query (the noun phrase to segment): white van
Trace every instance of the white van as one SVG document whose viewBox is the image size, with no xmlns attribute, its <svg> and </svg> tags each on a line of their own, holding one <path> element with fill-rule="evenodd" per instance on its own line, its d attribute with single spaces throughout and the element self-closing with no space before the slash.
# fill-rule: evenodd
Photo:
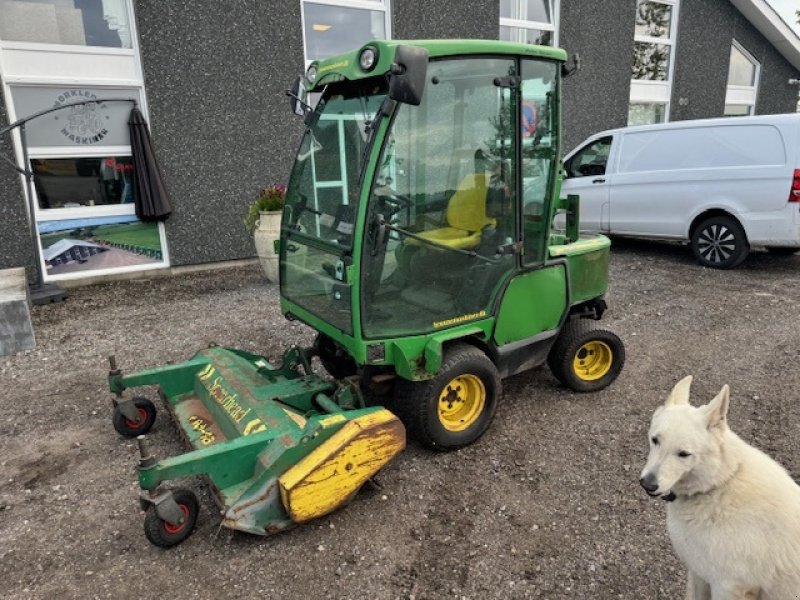
<svg viewBox="0 0 800 600">
<path fill-rule="evenodd" d="M 769 251 L 790 254 L 800 249 L 800 114 L 779 115 L 683 121 L 605 131 L 591 137 L 566 156 L 562 194 L 580 195 L 580 225 L 583 230 L 628 236 L 689 242 L 698 261 L 707 267 L 733 268 L 745 259 L 752 245 L 766 246 Z"/>
</svg>

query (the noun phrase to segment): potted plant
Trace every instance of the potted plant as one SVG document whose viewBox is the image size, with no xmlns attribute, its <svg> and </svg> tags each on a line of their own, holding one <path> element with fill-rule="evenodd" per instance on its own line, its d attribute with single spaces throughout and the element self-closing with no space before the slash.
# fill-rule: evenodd
<svg viewBox="0 0 800 600">
<path fill-rule="evenodd" d="M 244 223 L 248 231 L 253 234 L 257 254 L 268 281 L 274 283 L 278 282 L 278 257 L 274 249 L 274 242 L 280 237 L 280 225 L 282 210 L 285 202 L 286 186 L 282 185 L 272 185 L 261 190 L 256 199 L 250 203 Z"/>
</svg>

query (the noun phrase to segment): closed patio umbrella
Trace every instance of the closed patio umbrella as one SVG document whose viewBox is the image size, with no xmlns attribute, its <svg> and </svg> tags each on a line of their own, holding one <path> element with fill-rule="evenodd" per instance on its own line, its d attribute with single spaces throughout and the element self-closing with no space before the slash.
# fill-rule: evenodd
<svg viewBox="0 0 800 600">
<path fill-rule="evenodd" d="M 149 133 L 149 128 L 140 110 L 134 106 L 131 112 L 129 120 L 130 137 L 134 167 L 134 187 L 135 211 L 138 218 L 143 221 L 154 221 L 165 220 L 173 210 L 164 183 L 162 174 L 154 153 Z"/>
</svg>

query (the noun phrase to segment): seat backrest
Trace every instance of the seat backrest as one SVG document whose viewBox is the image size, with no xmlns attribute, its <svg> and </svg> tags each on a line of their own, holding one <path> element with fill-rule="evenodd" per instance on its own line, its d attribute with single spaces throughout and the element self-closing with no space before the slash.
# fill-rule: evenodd
<svg viewBox="0 0 800 600">
<path fill-rule="evenodd" d="M 473 232 L 482 230 L 487 224 L 496 225 L 496 220 L 486 217 L 487 177 L 485 173 L 474 173 L 465 176 L 459 184 L 457 190 L 448 203 L 446 215 L 448 226 Z"/>
</svg>

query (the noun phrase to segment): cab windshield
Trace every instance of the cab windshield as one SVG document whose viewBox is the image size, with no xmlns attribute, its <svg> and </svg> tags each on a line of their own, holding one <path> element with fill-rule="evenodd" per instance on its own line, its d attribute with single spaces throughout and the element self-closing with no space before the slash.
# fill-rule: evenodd
<svg viewBox="0 0 800 600">
<path fill-rule="evenodd" d="M 361 182 L 374 131 L 373 124 L 379 108 L 386 96 L 386 83 L 381 79 L 356 83 L 351 82 L 330 86 L 324 91 L 303 137 L 290 178 L 282 221 L 281 268 L 280 281 L 283 295 L 321 319 L 347 333 L 352 333 L 351 282 L 346 281 L 346 266 L 351 260 Z"/>
<path fill-rule="evenodd" d="M 287 191 L 284 226 L 294 231 L 346 249 L 351 249 L 353 241 L 353 226 L 358 205 L 359 185 L 372 132 L 372 124 L 378 109 L 385 97 L 385 91 L 381 85 L 364 86 L 348 84 L 348 88 L 338 91 L 326 90 L 316 107 L 311 126 L 307 128 L 297 155 Z"/>
</svg>

